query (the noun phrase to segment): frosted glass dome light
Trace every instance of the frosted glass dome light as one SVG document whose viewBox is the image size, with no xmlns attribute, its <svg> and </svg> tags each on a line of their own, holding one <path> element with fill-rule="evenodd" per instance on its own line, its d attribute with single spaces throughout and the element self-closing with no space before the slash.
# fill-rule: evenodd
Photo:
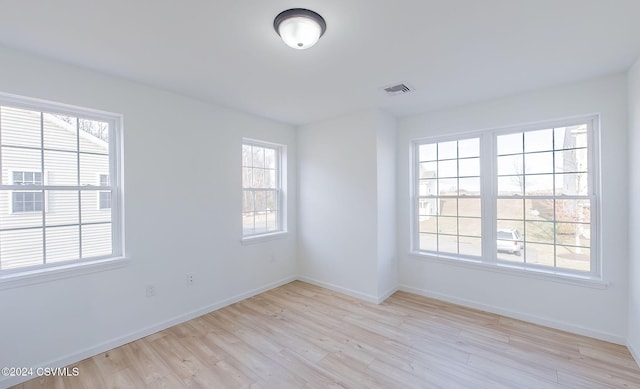
<svg viewBox="0 0 640 389">
<path fill-rule="evenodd" d="M 281 12 L 274 20 L 274 28 L 278 34 L 287 45 L 295 49 L 303 50 L 312 47 L 326 31 L 326 23 L 320 15 L 310 10 L 297 8 L 288 10 Z"/>
</svg>

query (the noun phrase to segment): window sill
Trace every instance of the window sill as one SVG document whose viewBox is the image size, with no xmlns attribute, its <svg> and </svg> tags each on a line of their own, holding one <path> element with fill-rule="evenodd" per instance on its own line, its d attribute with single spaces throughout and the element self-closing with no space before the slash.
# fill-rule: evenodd
<svg viewBox="0 0 640 389">
<path fill-rule="evenodd" d="M 247 245 L 256 244 L 268 241 L 285 238 L 289 233 L 285 231 L 280 231 L 278 232 L 258 235 L 247 237 L 243 237 L 241 241 L 242 245 Z"/>
<path fill-rule="evenodd" d="M 97 272 L 125 267 L 131 260 L 125 257 L 116 257 L 104 259 L 75 263 L 65 264 L 32 270 L 28 270 L 0 275 L 0 290 L 15 288 L 47 282 Z"/>
<path fill-rule="evenodd" d="M 411 257 L 456 266 L 523 277 L 527 278 L 536 279 L 598 289 L 607 289 L 610 283 L 600 278 L 591 276 L 566 273 L 550 270 L 500 263 L 492 263 L 482 262 L 478 260 L 455 258 L 456 257 L 438 256 L 414 251 L 409 253 Z"/>
</svg>

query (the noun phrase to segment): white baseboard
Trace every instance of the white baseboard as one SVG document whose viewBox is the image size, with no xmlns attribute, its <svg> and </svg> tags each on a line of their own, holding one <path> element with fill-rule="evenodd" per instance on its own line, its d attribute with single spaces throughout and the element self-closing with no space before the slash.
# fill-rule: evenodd
<svg viewBox="0 0 640 389">
<path fill-rule="evenodd" d="M 201 308 L 172 318 L 152 326 L 147 327 L 115 339 L 110 340 L 45 363 L 41 363 L 35 366 L 58 367 L 64 367 L 123 345 L 150 335 L 168 328 L 195 318 L 227 306 L 296 280 L 297 276 L 291 276 L 263 286 L 240 294 Z M 4 389 L 31 379 L 35 377 L 6 377 L 0 380 L 0 388 Z"/>
<path fill-rule="evenodd" d="M 627 343 L 627 348 L 635 360 L 637 365 L 640 366 L 640 353 L 637 352 L 637 351 L 631 343 Z"/>
<path fill-rule="evenodd" d="M 399 290 L 398 286 L 395 286 L 391 288 L 386 292 L 384 293 L 377 299 L 377 304 L 381 304 L 383 302 L 393 294 Z"/>
<path fill-rule="evenodd" d="M 378 297 L 346 288 L 333 284 L 322 281 L 317 280 L 309 277 L 303 276 L 298 276 L 297 279 L 301 281 L 328 289 L 351 296 L 371 303 L 378 304 Z"/>
<path fill-rule="evenodd" d="M 400 285 L 399 290 L 431 298 L 496 314 L 536 324 L 561 330 L 602 340 L 622 345 L 626 345 L 627 343 L 625 338 L 616 335 L 566 323 L 559 321 L 551 320 L 534 315 L 515 311 L 481 303 L 476 301 L 465 299 L 412 287 L 405 285 Z"/>
</svg>

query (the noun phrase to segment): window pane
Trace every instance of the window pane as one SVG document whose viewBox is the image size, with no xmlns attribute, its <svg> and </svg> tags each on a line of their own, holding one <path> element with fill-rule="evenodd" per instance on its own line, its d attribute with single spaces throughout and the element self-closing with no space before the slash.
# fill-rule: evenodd
<svg viewBox="0 0 640 389">
<path fill-rule="evenodd" d="M 470 158 L 468 159 L 463 159 L 459 160 L 459 176 L 480 176 L 480 162 L 479 158 Z"/>
<path fill-rule="evenodd" d="M 458 215 L 457 210 L 457 199 L 455 198 L 447 198 L 445 199 L 440 199 L 439 203 L 440 205 L 440 215 L 445 216 L 456 216 Z"/>
<path fill-rule="evenodd" d="M 467 139 L 458 141 L 458 148 L 459 158 L 476 157 L 480 156 L 479 138 L 473 138 L 471 139 Z"/>
<path fill-rule="evenodd" d="M 451 159 L 457 159 L 457 141 L 446 142 L 438 143 L 438 160 Z"/>
<path fill-rule="evenodd" d="M 80 228 L 77 224 L 76 226 L 62 227 L 49 227 L 45 229 L 46 245 L 46 259 L 47 263 L 74 260 L 80 258 L 79 237 Z"/>
<path fill-rule="evenodd" d="M 0 148 L 0 154 L 2 170 L 2 184 L 10 185 L 14 183 L 14 178 L 20 178 L 20 182 L 15 182 L 15 184 L 33 184 L 32 179 L 28 182 L 24 182 L 24 177 L 23 172 L 41 172 L 42 168 L 41 163 L 41 154 L 40 150 L 21 149 L 5 147 Z M 13 170 L 13 174 L 8 173 Z"/>
<path fill-rule="evenodd" d="M 243 191 L 243 213 L 249 212 L 253 212 L 254 210 L 254 193 L 251 191 L 244 190 L 246 191 Z"/>
<path fill-rule="evenodd" d="M 527 153 L 532 152 L 553 150 L 553 129 L 543 129 L 545 130 L 530 131 L 524 133 L 524 152 Z"/>
<path fill-rule="evenodd" d="M 482 254 L 482 245 L 481 238 L 460 237 L 459 248 L 461 255 L 467 255 L 480 257 Z"/>
<path fill-rule="evenodd" d="M 587 272 L 591 270 L 590 262 L 591 252 L 590 248 L 586 247 L 562 246 L 556 246 L 556 258 L 557 266 L 565 268 Z"/>
<path fill-rule="evenodd" d="M 556 200 L 555 203 L 556 220 L 567 222 L 577 222 L 582 223 L 590 221 L 590 200 L 586 199 L 579 200 Z"/>
<path fill-rule="evenodd" d="M 590 247 L 590 224 L 580 223 L 556 223 L 556 238 L 557 244 L 577 246 L 586 247 Z"/>
<path fill-rule="evenodd" d="M 480 195 L 480 178 L 459 178 L 459 192 L 461 196 L 466 195 Z"/>
<path fill-rule="evenodd" d="M 516 220 L 524 218 L 524 199 L 497 199 L 497 215 L 498 219 L 516 219 Z"/>
<path fill-rule="evenodd" d="M 24 191 L 16 191 L 2 190 L 0 193 L 0 199 L 5 200 L 0 203 L 0 210 L 3 214 L 0 218 L 0 229 L 24 228 L 33 227 L 42 227 L 42 192 Z"/>
<path fill-rule="evenodd" d="M 252 172 L 253 178 L 252 187 L 255 188 L 264 188 L 266 187 L 265 182 L 265 175 L 264 177 L 265 172 L 264 169 L 254 168 Z"/>
<path fill-rule="evenodd" d="M 80 185 L 84 186 L 88 185 L 97 186 L 100 174 L 106 174 L 110 171 L 109 160 L 109 155 L 84 154 L 80 154 Z M 69 171 L 72 169 L 65 169 L 65 171 Z"/>
<path fill-rule="evenodd" d="M 108 123 L 94 120 L 79 119 L 80 137 L 79 141 L 80 145 L 80 152 L 92 153 L 108 154 L 109 150 L 109 127 Z"/>
<path fill-rule="evenodd" d="M 254 216 L 255 216 L 253 212 L 249 212 L 247 213 L 243 213 L 242 220 L 243 228 L 243 232 L 245 235 L 249 235 L 254 233 Z"/>
<path fill-rule="evenodd" d="M 458 236 L 438 235 L 438 251 L 445 253 L 458 254 Z"/>
<path fill-rule="evenodd" d="M 46 226 L 77 224 L 79 223 L 78 198 L 78 191 L 46 191 L 46 197 L 48 202 L 47 211 L 45 215 Z M 83 219 L 88 217 L 83 210 Z"/>
<path fill-rule="evenodd" d="M 439 200 L 435 198 L 422 198 L 418 200 L 418 211 L 419 215 L 434 216 L 438 214 L 439 208 L 438 206 Z"/>
<path fill-rule="evenodd" d="M 447 161 L 438 161 L 438 178 L 458 177 L 458 160 L 449 160 Z"/>
<path fill-rule="evenodd" d="M 470 198 L 458 198 L 458 211 L 460 216 L 475 217 L 481 217 L 481 200 L 478 198 L 468 199 Z"/>
<path fill-rule="evenodd" d="M 419 195 L 422 196 L 429 196 L 436 195 L 437 181 L 438 180 L 420 180 L 419 185 Z"/>
<path fill-rule="evenodd" d="M 266 198 L 266 192 L 261 190 L 254 191 L 255 195 L 254 205 L 256 213 L 257 212 L 263 213 L 265 212 L 267 207 Z"/>
<path fill-rule="evenodd" d="M 100 256 L 108 256 L 112 254 L 112 227 L 110 222 L 106 224 L 86 225 L 81 226 L 82 242 L 82 258 L 88 258 Z"/>
<path fill-rule="evenodd" d="M 247 145 L 243 144 L 242 147 L 242 166 L 247 167 L 251 167 L 252 165 L 252 149 L 250 145 Z"/>
<path fill-rule="evenodd" d="M 524 170 L 523 165 L 523 155 L 509 155 L 507 156 L 502 156 L 498 157 L 497 161 L 498 167 L 498 175 L 518 175 L 522 174 Z"/>
<path fill-rule="evenodd" d="M 71 152 L 66 152 L 52 151 L 44 150 L 44 166 L 47 173 L 47 184 L 60 186 L 63 185 L 78 185 L 78 157 L 77 153 Z M 94 185 L 98 184 L 97 175 L 93 183 Z M 108 167 L 107 165 L 106 171 L 108 171 Z M 87 166 L 82 167 L 87 168 Z"/>
<path fill-rule="evenodd" d="M 77 136 L 77 118 L 70 116 L 44 113 L 43 118 L 43 140 L 45 149 L 50 149 L 72 151 L 78 151 Z"/>
<path fill-rule="evenodd" d="M 587 125 L 584 124 L 574 126 L 557 128 L 554 129 L 555 149 L 557 150 L 584 147 L 587 145 Z"/>
<path fill-rule="evenodd" d="M 4 106 L 0 108 L 0 139 L 3 146 L 16 146 L 37 148 L 41 148 L 41 117 L 40 112 Z"/>
<path fill-rule="evenodd" d="M 0 270 L 4 270 L 39 265 L 43 265 L 43 233 L 41 228 L 35 228 L 33 229 L 28 229 L 8 231 L 0 231 L 0 242 L 3 242 L 0 246 Z"/>
<path fill-rule="evenodd" d="M 554 251 L 554 246 L 550 244 L 544 244 L 532 243 L 526 242 L 525 247 L 525 259 L 526 263 L 532 264 L 543 265 L 553 267 L 555 262 Z"/>
<path fill-rule="evenodd" d="M 422 179 L 436 178 L 437 174 L 437 162 L 423 162 L 419 165 L 420 167 L 419 177 Z"/>
<path fill-rule="evenodd" d="M 555 179 L 556 195 L 578 195 L 585 196 L 589 194 L 588 187 L 588 174 L 585 173 L 581 174 L 556 174 Z"/>
<path fill-rule="evenodd" d="M 524 176 L 506 176 L 502 177 L 498 177 L 498 196 L 523 195 L 524 185 Z"/>
<path fill-rule="evenodd" d="M 438 250 L 437 246 L 438 242 L 437 239 L 437 235 L 433 234 L 428 234 L 420 233 L 419 236 L 419 249 L 421 250 L 430 251 L 434 251 L 434 252 Z"/>
<path fill-rule="evenodd" d="M 525 229 L 526 233 L 525 240 L 527 242 L 554 244 L 554 222 L 536 221 L 527 221 L 525 224 Z"/>
<path fill-rule="evenodd" d="M 253 183 L 253 173 L 252 175 L 253 170 L 252 168 L 248 168 L 244 167 L 246 168 L 242 168 L 242 183 L 243 187 L 247 188 L 251 188 Z"/>
<path fill-rule="evenodd" d="M 469 236 L 481 237 L 481 218 L 459 218 L 459 234 Z"/>
<path fill-rule="evenodd" d="M 81 200 L 82 222 L 85 223 L 110 222 L 112 214 L 110 209 L 104 209 L 100 207 L 100 197 L 101 191 L 81 191 Z M 78 202 L 77 193 L 74 193 L 75 201 Z"/>
<path fill-rule="evenodd" d="M 558 173 L 567 173 L 586 172 L 588 169 L 588 150 L 585 148 L 581 149 L 576 149 L 560 151 L 555 152 L 555 171 Z"/>
<path fill-rule="evenodd" d="M 276 150 L 268 148 L 266 148 L 265 151 L 265 166 L 266 168 L 275 169 L 276 167 Z"/>
<path fill-rule="evenodd" d="M 436 144 L 423 144 L 419 146 L 419 161 L 433 161 L 437 160 L 437 151 Z"/>
<path fill-rule="evenodd" d="M 439 233 L 443 234 L 458 235 L 458 224 L 457 226 L 458 219 L 455 217 L 451 217 L 439 216 L 438 219 L 438 225 Z"/>
<path fill-rule="evenodd" d="M 497 137 L 497 155 L 517 154 L 523 152 L 523 133 L 516 133 L 514 134 L 501 135 Z"/>
<path fill-rule="evenodd" d="M 554 169 L 553 158 L 554 152 L 543 152 L 541 153 L 525 154 L 524 156 L 525 174 L 553 173 Z"/>
<path fill-rule="evenodd" d="M 422 233 L 432 233 L 434 234 L 438 232 L 437 223 L 437 217 L 423 216 L 419 218 L 419 232 Z"/>
<path fill-rule="evenodd" d="M 266 212 L 266 217 L 267 231 L 274 231 L 278 229 L 277 214 L 278 213 L 274 210 Z"/>
<path fill-rule="evenodd" d="M 446 195 L 454 196 L 458 196 L 457 179 L 455 178 L 450 178 L 446 179 L 438 179 L 438 187 L 439 195 L 448 196 Z"/>
<path fill-rule="evenodd" d="M 264 148 L 255 146 L 253 146 L 252 151 L 253 158 L 252 161 L 252 166 L 255 167 L 264 168 L 265 166 Z"/>
<path fill-rule="evenodd" d="M 541 175 L 525 175 L 525 195 L 529 196 L 544 195 L 553 195 L 554 191 L 554 178 L 553 174 L 545 174 Z"/>
</svg>

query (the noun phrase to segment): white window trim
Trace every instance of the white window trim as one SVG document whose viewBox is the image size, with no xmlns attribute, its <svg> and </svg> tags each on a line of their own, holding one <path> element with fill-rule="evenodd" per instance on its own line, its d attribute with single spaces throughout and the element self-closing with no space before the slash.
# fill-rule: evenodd
<svg viewBox="0 0 640 389">
<path fill-rule="evenodd" d="M 130 261 L 125 255 L 124 198 L 123 140 L 123 115 L 115 113 L 45 100 L 0 92 L 0 105 L 6 105 L 24 109 L 81 117 L 85 119 L 109 122 L 113 127 L 109 137 L 110 163 L 109 171 L 116 174 L 110 174 L 110 183 L 113 187 L 111 203 L 112 207 L 112 254 L 107 257 L 100 257 L 67 261 L 30 267 L 4 270 L 0 270 L 0 290 L 4 289 L 29 285 L 36 283 L 51 281 L 99 271 L 104 271 L 124 266 Z M 45 170 L 45 180 L 47 180 L 47 171 Z M 47 202 L 45 197 L 45 213 Z"/>
<path fill-rule="evenodd" d="M 253 234 L 245 235 L 241 224 L 241 242 L 243 245 L 259 243 L 281 238 L 288 234 L 287 225 L 287 208 L 286 204 L 287 200 L 286 190 L 287 184 L 287 176 L 286 172 L 287 166 L 287 149 L 286 145 L 250 138 L 242 138 L 242 145 L 248 145 L 275 149 L 277 153 L 276 169 L 277 173 L 276 177 L 277 187 L 277 200 L 279 207 L 279 211 L 277 215 L 277 223 L 280 228 L 276 230 Z M 242 186 L 242 192 L 244 192 L 244 186 Z"/>
<path fill-rule="evenodd" d="M 427 137 L 415 139 L 411 142 L 410 155 L 411 164 L 410 169 L 410 213 L 411 211 L 409 254 L 414 257 L 432 260 L 437 262 L 518 275 L 533 278 L 549 279 L 561 282 L 604 289 L 609 285 L 603 272 L 601 245 L 601 219 L 600 215 L 601 205 L 600 162 L 600 114 L 589 114 L 560 119 L 515 125 L 499 128 L 453 134 L 445 136 Z M 513 263 L 498 260 L 494 253 L 497 249 L 496 235 L 497 227 L 497 213 L 495 201 L 497 197 L 497 151 L 496 142 L 498 135 L 574 125 L 578 122 L 586 122 L 591 126 L 588 136 L 589 146 L 588 150 L 589 172 L 589 197 L 592 201 L 591 222 L 591 271 L 587 273 L 569 269 Z M 480 138 L 481 157 L 481 198 L 483 209 L 482 227 L 483 231 L 482 250 L 482 258 L 433 253 L 419 250 L 419 236 L 417 203 L 419 174 L 417 156 L 418 144 L 435 143 L 466 139 L 475 137 Z M 482 174 L 487 171 L 491 174 Z"/>
</svg>

